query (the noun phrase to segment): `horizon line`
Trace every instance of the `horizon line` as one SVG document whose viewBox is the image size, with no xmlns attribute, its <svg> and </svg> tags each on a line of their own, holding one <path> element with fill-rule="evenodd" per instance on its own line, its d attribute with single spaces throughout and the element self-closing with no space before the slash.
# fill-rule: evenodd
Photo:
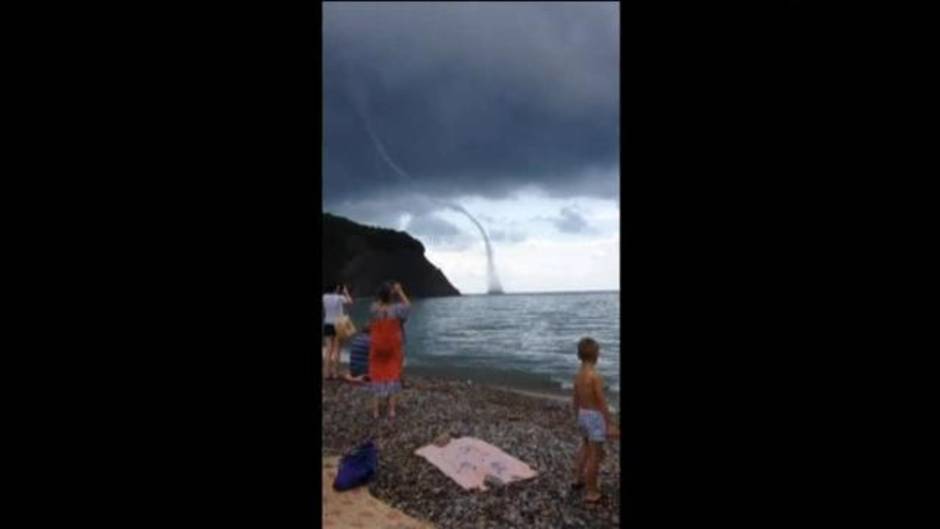
<svg viewBox="0 0 940 529">
<path fill-rule="evenodd" d="M 545 294 L 576 293 L 597 293 L 620 292 L 620 288 L 608 288 L 606 289 L 571 290 L 538 290 L 516 291 L 511 291 L 503 290 L 501 295 L 524 294 Z M 493 295 L 485 291 L 479 292 L 461 292 L 461 295 Z"/>
</svg>

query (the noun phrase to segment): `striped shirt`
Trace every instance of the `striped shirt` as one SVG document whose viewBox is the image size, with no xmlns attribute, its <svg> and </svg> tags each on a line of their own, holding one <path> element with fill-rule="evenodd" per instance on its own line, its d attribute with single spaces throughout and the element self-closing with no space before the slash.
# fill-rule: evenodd
<svg viewBox="0 0 940 529">
<path fill-rule="evenodd" d="M 351 376 L 368 375 L 368 363 L 370 344 L 370 335 L 364 332 L 358 332 L 352 339 L 349 344 L 350 360 L 350 372 Z"/>
</svg>

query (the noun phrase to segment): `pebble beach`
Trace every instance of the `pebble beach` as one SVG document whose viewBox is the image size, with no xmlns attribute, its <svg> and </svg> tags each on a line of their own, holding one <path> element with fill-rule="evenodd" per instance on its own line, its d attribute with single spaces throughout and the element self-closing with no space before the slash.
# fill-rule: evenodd
<svg viewBox="0 0 940 529">
<path fill-rule="evenodd" d="M 395 419 L 381 418 L 376 420 L 371 417 L 371 395 L 366 386 L 334 381 L 322 381 L 322 456 L 340 456 L 371 437 L 380 449 L 378 477 L 367 486 L 373 496 L 413 517 L 427 521 L 441 528 L 493 529 L 511 527 L 544 528 L 599 528 L 618 527 L 620 523 L 620 449 L 616 440 L 605 444 L 607 456 L 601 467 L 600 487 L 605 497 L 598 505 L 586 505 L 583 500 L 583 491 L 571 490 L 573 457 L 581 441 L 570 401 L 528 394 L 461 381 L 420 378 L 406 374 L 405 388 L 401 394 Z M 538 471 L 536 478 L 514 482 L 485 491 L 465 490 L 426 460 L 414 454 L 415 450 L 430 443 L 443 434 L 455 438 L 469 436 L 489 442 Z"/>
</svg>

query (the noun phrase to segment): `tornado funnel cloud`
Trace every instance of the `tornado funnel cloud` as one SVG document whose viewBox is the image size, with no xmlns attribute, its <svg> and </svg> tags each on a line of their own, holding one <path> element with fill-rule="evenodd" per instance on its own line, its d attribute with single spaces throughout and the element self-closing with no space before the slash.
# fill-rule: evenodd
<svg viewBox="0 0 940 529">
<path fill-rule="evenodd" d="M 401 179 L 410 188 L 414 181 L 391 157 L 387 152 L 384 145 L 374 131 L 366 108 L 364 91 L 350 90 L 353 106 L 363 123 L 366 130 L 375 148 L 379 155 Z M 503 294 L 503 289 L 498 277 L 494 263 L 493 250 L 487 234 L 482 225 L 464 208 L 458 204 L 449 203 L 433 200 L 438 204 L 461 213 L 467 217 L 478 229 L 484 241 L 487 259 L 487 270 L 488 294 Z M 416 194 L 421 194 L 415 191 Z"/>
<path fill-rule="evenodd" d="M 495 266 L 492 247 L 487 234 L 484 228 L 466 209 L 459 205 L 455 204 L 446 204 L 446 206 L 463 214 L 478 228 L 483 238 L 485 246 L 487 258 L 487 268 L 488 294 L 503 294 L 503 289 L 498 277 Z"/>
<path fill-rule="evenodd" d="M 411 178 L 403 169 L 396 164 L 388 154 L 383 144 L 373 130 L 371 122 L 365 109 L 365 104 L 362 96 L 352 98 L 353 106 L 363 123 L 367 132 L 380 156 L 393 170 L 393 171 L 405 181 L 410 182 Z"/>
</svg>

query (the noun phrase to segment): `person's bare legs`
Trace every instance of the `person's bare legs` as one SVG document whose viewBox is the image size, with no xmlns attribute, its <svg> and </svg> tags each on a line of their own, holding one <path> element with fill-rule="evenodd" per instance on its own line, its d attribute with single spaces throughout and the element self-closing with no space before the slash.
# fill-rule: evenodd
<svg viewBox="0 0 940 529">
<path fill-rule="evenodd" d="M 338 378 L 340 377 L 341 363 L 341 357 L 342 343 L 337 337 L 336 342 L 334 357 L 334 377 Z"/>
<path fill-rule="evenodd" d="M 399 366 L 399 380 L 402 386 L 402 388 L 404 388 L 403 375 L 404 355 L 402 355 Z"/>
<path fill-rule="evenodd" d="M 330 379 L 332 375 L 332 346 L 334 337 L 330 336 L 325 337 L 326 344 L 325 367 L 325 378 Z"/>
<path fill-rule="evenodd" d="M 601 496 L 598 485 L 599 462 L 601 457 L 600 452 L 602 449 L 600 443 L 594 442 L 589 442 L 587 448 L 586 473 L 586 487 L 587 491 L 585 497 L 585 501 L 590 503 L 597 502 Z"/>
<path fill-rule="evenodd" d="M 585 476 L 584 476 L 587 457 L 587 446 L 589 442 L 587 438 L 582 438 L 582 444 L 576 455 L 575 459 L 574 472 L 573 486 L 580 488 L 584 483 Z"/>
<path fill-rule="evenodd" d="M 328 356 L 330 359 L 330 378 L 338 378 L 339 348 L 338 338 L 335 336 L 330 337 L 330 348 Z"/>
<path fill-rule="evenodd" d="M 327 344 L 326 349 L 326 378 L 329 379 L 332 377 L 332 351 L 333 347 L 334 337 L 330 336 L 327 336 L 326 339 Z"/>
<path fill-rule="evenodd" d="M 336 342 L 334 361 L 334 370 L 335 368 L 334 376 L 337 378 L 341 378 L 340 371 L 341 373 L 341 355 L 343 344 L 337 337 Z"/>
</svg>

